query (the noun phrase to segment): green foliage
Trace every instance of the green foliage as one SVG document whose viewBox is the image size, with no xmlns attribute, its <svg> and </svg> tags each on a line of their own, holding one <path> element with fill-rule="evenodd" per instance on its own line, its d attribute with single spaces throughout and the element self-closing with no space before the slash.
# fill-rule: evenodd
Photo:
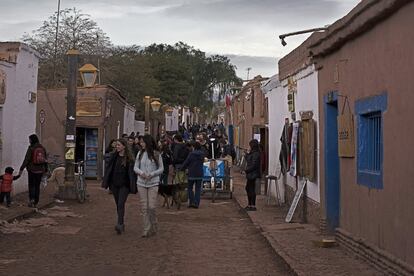
<svg viewBox="0 0 414 276">
<path fill-rule="evenodd" d="M 163 104 L 176 105 L 183 105 L 191 107 L 201 107 L 203 111 L 210 111 L 215 102 L 222 100 L 231 87 L 241 85 L 241 80 L 235 75 L 235 68 L 227 57 L 218 55 L 208 56 L 203 52 L 182 42 L 173 45 L 161 44 L 153 44 L 144 48 L 136 45 L 128 46 L 112 46 L 110 40 L 106 35 L 89 16 L 74 8 L 61 11 L 60 15 L 57 54 L 55 58 L 55 40 L 57 13 L 52 16 L 30 35 L 24 35 L 24 41 L 36 49 L 42 56 L 39 73 L 39 87 L 60 87 L 65 86 L 67 70 L 66 53 L 69 48 L 78 48 L 81 52 L 80 64 L 93 63 L 100 68 L 101 84 L 110 84 L 120 89 L 127 101 L 136 106 L 137 110 L 137 118 L 144 116 L 143 97 L 147 95 L 160 98 Z M 53 78 L 54 70 L 56 78 Z"/>
<path fill-rule="evenodd" d="M 142 99 L 146 95 L 160 98 L 163 104 L 178 105 L 183 105 L 191 107 L 197 106 L 205 110 L 211 109 L 216 101 L 222 100 L 226 92 L 230 91 L 231 86 L 241 84 L 241 80 L 235 75 L 235 68 L 227 57 L 217 55 L 209 57 L 203 52 L 192 47 L 182 42 L 178 42 L 174 45 L 156 44 L 143 48 L 137 46 L 123 47 L 115 47 L 111 49 L 111 54 L 104 59 L 101 67 L 103 83 L 111 83 L 120 89 L 129 102 L 136 105 L 138 118 L 143 116 L 143 106 Z"/>
</svg>

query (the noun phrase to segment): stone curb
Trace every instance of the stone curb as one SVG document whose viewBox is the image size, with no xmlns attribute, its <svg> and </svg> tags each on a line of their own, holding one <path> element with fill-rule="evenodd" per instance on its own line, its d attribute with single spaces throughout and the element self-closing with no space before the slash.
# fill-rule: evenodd
<svg viewBox="0 0 414 276">
<path fill-rule="evenodd" d="M 32 216 L 38 213 L 37 211 L 40 209 L 44 209 L 49 207 L 52 206 L 55 202 L 56 201 L 52 198 L 47 200 L 46 200 L 39 204 L 37 208 L 29 208 L 28 206 L 27 210 L 22 210 L 18 212 L 16 212 L 4 218 L 6 219 L 3 219 L 9 223 L 11 223 L 16 220 L 20 220 L 31 217 Z"/>
<path fill-rule="evenodd" d="M 234 193 L 233 194 L 233 198 L 237 203 L 239 205 L 240 209 L 247 213 L 247 215 L 252 223 L 264 238 L 269 245 L 277 256 L 281 259 L 288 269 L 289 271 L 295 275 L 306 275 L 302 272 L 295 268 L 295 264 L 293 259 L 286 253 L 285 253 L 277 242 L 266 231 L 264 231 L 260 224 L 253 218 L 249 212 L 245 211 L 244 210 L 244 205 L 243 207 L 242 202 L 239 198 L 239 196 Z"/>
</svg>

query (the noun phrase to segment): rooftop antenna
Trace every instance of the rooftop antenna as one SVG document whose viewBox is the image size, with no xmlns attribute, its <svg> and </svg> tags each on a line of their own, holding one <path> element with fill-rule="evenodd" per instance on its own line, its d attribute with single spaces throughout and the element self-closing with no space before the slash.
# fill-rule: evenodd
<svg viewBox="0 0 414 276">
<path fill-rule="evenodd" d="M 247 82 L 249 79 L 249 73 L 252 68 L 250 67 L 249 67 L 245 70 L 247 70 Z"/>
</svg>

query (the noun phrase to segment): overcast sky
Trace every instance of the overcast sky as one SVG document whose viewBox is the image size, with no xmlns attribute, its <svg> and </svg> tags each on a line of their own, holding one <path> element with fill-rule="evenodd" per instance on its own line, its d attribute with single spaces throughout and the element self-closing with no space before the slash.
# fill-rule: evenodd
<svg viewBox="0 0 414 276">
<path fill-rule="evenodd" d="M 250 76 L 258 75 L 269 76 L 277 74 L 277 60 L 288 53 L 309 36 L 303 35 L 287 38 L 288 46 L 282 47 L 278 38 L 280 34 L 327 25 L 346 15 L 360 0 L 87 0 L 61 0 L 61 9 L 75 7 L 90 15 L 107 34 L 115 45 L 128 45 L 135 44 L 144 46 L 154 43 L 165 43 L 172 44 L 181 41 L 208 53 L 227 55 L 238 68 L 237 72 L 239 76 L 245 79 L 247 74 L 246 68 L 251 67 Z M 2 12 L 0 19 L 0 41 L 19 40 L 25 32 L 29 32 L 41 26 L 42 22 L 57 10 L 57 0 L 0 0 L 0 8 Z"/>
</svg>

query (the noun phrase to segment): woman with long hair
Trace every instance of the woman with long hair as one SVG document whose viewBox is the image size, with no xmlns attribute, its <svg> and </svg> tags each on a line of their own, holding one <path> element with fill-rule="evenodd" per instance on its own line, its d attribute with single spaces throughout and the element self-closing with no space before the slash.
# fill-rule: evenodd
<svg viewBox="0 0 414 276">
<path fill-rule="evenodd" d="M 248 205 L 245 209 L 248 211 L 256 211 L 256 194 L 255 190 L 256 184 L 256 179 L 261 177 L 261 170 L 260 172 L 261 164 L 261 158 L 259 146 L 259 142 L 255 139 L 254 139 L 249 142 L 249 151 L 246 157 L 246 170 L 245 168 L 247 182 L 245 188 L 247 193 L 248 201 Z"/>
<path fill-rule="evenodd" d="M 125 204 L 129 193 L 137 193 L 136 182 L 136 177 L 133 169 L 134 167 L 134 159 L 131 153 L 126 140 L 121 139 L 116 141 L 116 151 L 112 153 L 108 160 L 107 166 L 106 166 L 103 184 L 103 188 L 108 188 L 112 191 L 117 209 L 117 223 L 114 230 L 119 234 L 125 231 L 124 219 L 125 209 Z"/>
<path fill-rule="evenodd" d="M 138 175 L 137 182 L 138 191 L 140 199 L 142 216 L 143 216 L 144 227 L 142 237 L 147 237 L 157 232 L 157 220 L 155 211 L 158 191 L 158 186 L 160 182 L 160 177 L 164 171 L 163 161 L 161 155 L 157 150 L 155 140 L 149 135 L 144 135 L 140 141 L 141 149 L 136 158 L 134 169 L 135 173 Z"/>
</svg>

